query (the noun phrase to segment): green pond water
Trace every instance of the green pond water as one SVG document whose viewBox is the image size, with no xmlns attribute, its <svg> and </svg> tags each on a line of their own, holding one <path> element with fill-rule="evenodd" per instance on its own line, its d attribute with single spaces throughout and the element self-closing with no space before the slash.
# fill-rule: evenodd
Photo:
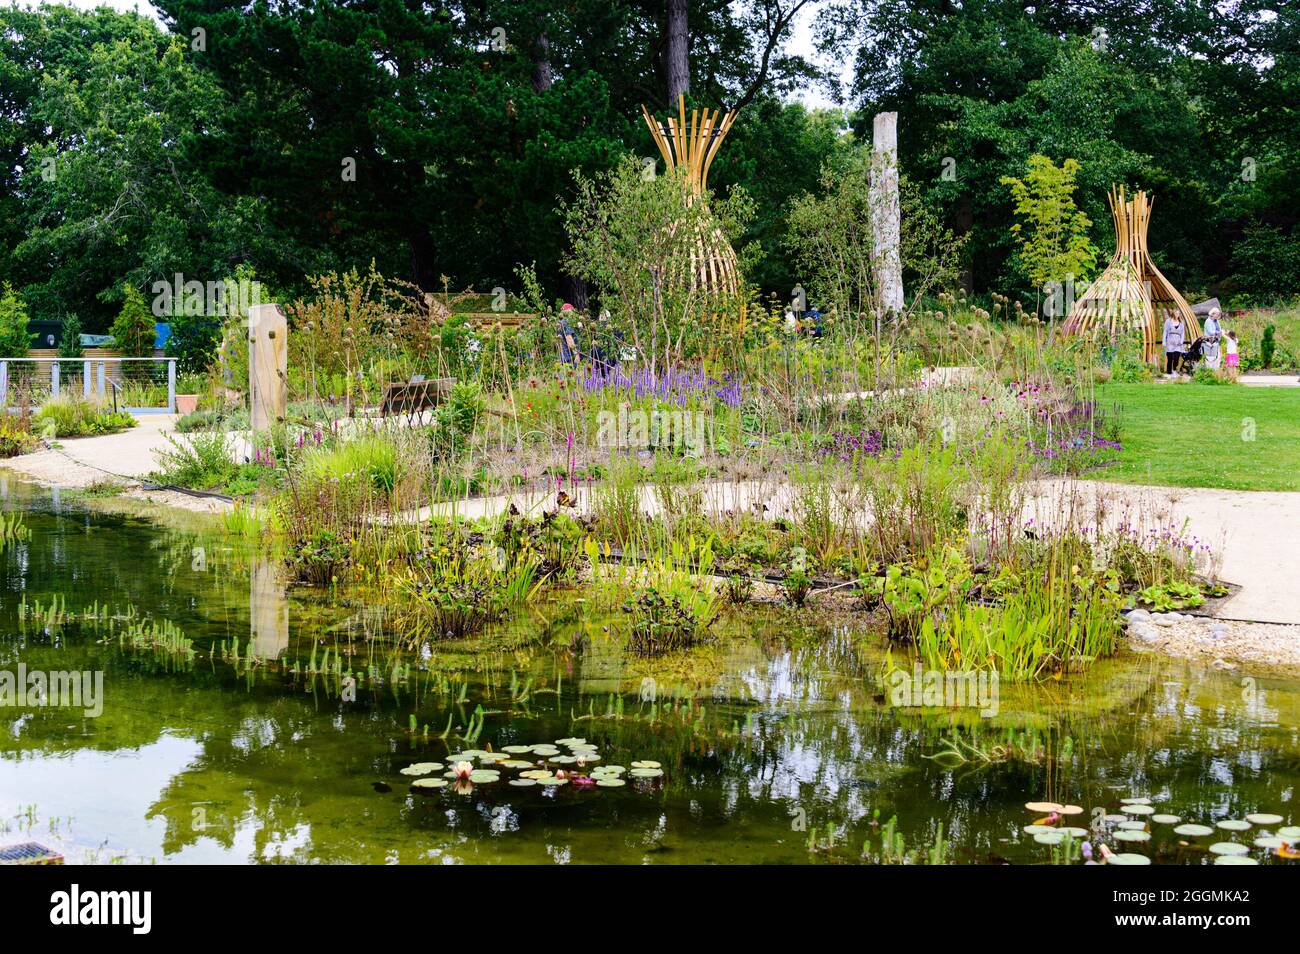
<svg viewBox="0 0 1300 954">
<path fill-rule="evenodd" d="M 0 551 L 0 670 L 103 672 L 102 714 L 41 705 L 0 708 L 0 845 L 32 839 L 64 853 L 70 862 L 400 862 L 855 863 L 878 854 L 882 824 L 894 815 L 907 852 L 925 852 L 942 826 L 950 863 L 1047 863 L 1053 852 L 1020 831 L 1037 817 L 1023 803 L 1041 799 L 1082 806 L 1074 824 L 1088 827 L 1092 809 L 1118 812 L 1123 796 L 1149 796 L 1160 811 L 1205 824 L 1267 811 L 1300 825 L 1300 682 L 1245 670 L 1230 673 L 1144 654 L 1099 664 L 1086 677 L 1032 688 L 1001 685 L 999 715 L 984 719 L 972 710 L 904 710 L 890 707 L 880 680 L 882 648 L 850 615 L 821 622 L 770 606 L 727 619 L 715 644 L 688 656 L 649 661 L 621 652 L 617 623 L 574 594 L 561 596 L 475 642 L 398 653 L 384 612 L 336 594 L 283 586 L 275 562 L 210 526 L 172 515 L 162 524 L 112 503 L 60 495 L 0 477 L 3 510 L 22 512 L 31 536 Z M 419 793 L 399 769 L 461 751 L 551 742 L 573 736 L 597 745 L 605 765 L 657 760 L 664 774 L 618 787 L 514 787 L 502 782 Z M 1210 863 L 1205 846 L 1220 839 L 1250 843 L 1266 826 L 1181 847 L 1165 826 L 1152 824 L 1153 841 L 1114 848 L 1147 854 L 1158 863 Z M 193 656 L 168 645 L 133 645 L 125 633 L 166 620 L 193 642 Z M 970 745 L 964 765 L 933 758 L 954 737 Z M 482 710 L 480 735 L 468 742 L 458 737 Z M 1289 864 L 1258 849 L 1251 855 L 1271 864 Z M 92 605 L 101 613 L 96 625 L 79 616 Z"/>
</svg>

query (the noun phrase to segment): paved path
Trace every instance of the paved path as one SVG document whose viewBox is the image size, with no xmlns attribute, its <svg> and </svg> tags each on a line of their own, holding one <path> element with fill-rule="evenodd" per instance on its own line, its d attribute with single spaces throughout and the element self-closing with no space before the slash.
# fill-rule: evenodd
<svg viewBox="0 0 1300 954">
<path fill-rule="evenodd" d="M 1243 375 L 1238 378 L 1238 383 L 1245 386 L 1256 387 L 1300 387 L 1300 376 L 1292 374 L 1285 375 Z"/>
</svg>

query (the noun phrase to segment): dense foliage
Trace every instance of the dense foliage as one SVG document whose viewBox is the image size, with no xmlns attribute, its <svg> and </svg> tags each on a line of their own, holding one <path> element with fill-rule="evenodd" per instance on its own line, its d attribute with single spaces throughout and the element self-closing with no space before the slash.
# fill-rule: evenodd
<svg viewBox="0 0 1300 954">
<path fill-rule="evenodd" d="M 139 15 L 51 6 L 0 10 L 0 178 L 0 277 L 17 288 L 35 320 L 77 316 L 86 332 L 106 333 L 129 285 L 145 290 L 158 280 L 221 281 L 242 265 L 291 298 L 307 291 L 307 276 L 375 267 L 422 289 L 515 287 L 517 265 L 533 263 L 547 295 L 583 300 L 587 289 L 565 269 L 573 250 L 561 209 L 577 197 L 574 174 L 606 175 L 624 156 L 655 157 L 638 106 L 667 111 L 664 4 L 645 0 L 500 0 L 430 4 L 322 0 L 313 4 L 193 0 L 158 0 L 163 26 Z M 898 109 L 902 171 L 945 227 L 965 242 L 963 268 L 967 292 L 1007 291 L 1030 304 L 1036 275 L 1011 234 L 1016 200 L 1003 178 L 1026 179 L 1033 155 L 1078 163 L 1076 200 L 1092 244 L 1104 254 L 1112 240 L 1104 195 L 1111 182 L 1146 188 L 1158 196 L 1151 245 L 1163 270 L 1190 293 L 1269 300 L 1294 293 L 1300 276 L 1296 234 L 1300 151 L 1292 105 L 1300 78 L 1300 14 L 1284 5 L 1143 0 L 1031 5 L 1008 1 L 843 0 L 816 5 L 827 64 L 851 57 L 856 69 L 847 97 L 860 140 L 876 110 Z M 809 279 L 786 241 L 790 214 L 804 194 L 821 192 L 820 172 L 858 148 L 837 113 L 811 111 L 782 97 L 830 78 L 789 48 L 789 24 L 769 15 L 793 3 L 690 3 L 689 98 L 694 106 L 744 106 L 710 176 L 720 194 L 740 185 L 755 205 L 737 248 L 755 242 L 762 251 L 747 274 L 762 292 L 785 296 Z"/>
</svg>

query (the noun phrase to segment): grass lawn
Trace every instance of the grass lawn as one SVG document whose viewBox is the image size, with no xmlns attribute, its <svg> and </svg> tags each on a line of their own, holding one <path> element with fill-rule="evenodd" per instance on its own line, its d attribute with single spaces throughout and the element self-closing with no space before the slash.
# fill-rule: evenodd
<svg viewBox="0 0 1300 954">
<path fill-rule="evenodd" d="M 1118 464 L 1090 475 L 1100 479 L 1130 483 L 1243 490 L 1300 491 L 1300 389 L 1201 385 L 1186 383 L 1149 383 L 1141 384 L 1109 384 L 1097 390 L 1101 409 L 1109 415 L 1118 408 L 1123 452 Z"/>
</svg>

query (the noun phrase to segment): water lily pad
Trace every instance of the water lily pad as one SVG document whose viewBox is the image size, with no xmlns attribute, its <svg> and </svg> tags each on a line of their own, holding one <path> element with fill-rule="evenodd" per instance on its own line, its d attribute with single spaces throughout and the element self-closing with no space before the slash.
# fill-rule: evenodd
<svg viewBox="0 0 1300 954">
<path fill-rule="evenodd" d="M 1122 812 L 1134 815 L 1149 815 L 1153 814 L 1155 810 L 1149 804 L 1135 803 L 1122 805 Z"/>
<path fill-rule="evenodd" d="M 446 780 L 439 778 L 419 778 L 411 783 L 411 789 L 437 789 L 445 787 L 448 783 Z"/>
<path fill-rule="evenodd" d="M 1110 856 L 1107 860 L 1107 864 L 1112 865 L 1150 865 L 1151 861 L 1149 857 L 1134 853 L 1119 853 Z"/>
<path fill-rule="evenodd" d="M 1160 824 L 1169 824 L 1174 825 L 1178 824 L 1181 820 L 1180 816 L 1169 814 L 1155 814 L 1151 816 L 1151 821 Z"/>
<path fill-rule="evenodd" d="M 1188 837 L 1204 837 L 1214 834 L 1214 829 L 1208 826 L 1194 823 L 1188 823 L 1177 826 L 1174 830 L 1176 834 Z"/>
<path fill-rule="evenodd" d="M 1103 816 L 1103 820 L 1111 824 L 1115 824 L 1130 820 L 1126 815 L 1115 813 L 1108 813 Z"/>
<path fill-rule="evenodd" d="M 631 763 L 632 768 L 637 769 L 661 769 L 661 762 L 650 760 L 638 760 Z"/>
<path fill-rule="evenodd" d="M 400 773 L 409 776 L 415 776 L 426 775 L 443 768 L 443 764 L 436 762 L 425 762 L 421 763 L 416 763 L 400 769 Z"/>
<path fill-rule="evenodd" d="M 1023 830 L 1026 834 L 1033 835 L 1053 833 L 1058 830 L 1046 825 L 1031 824 L 1023 827 Z"/>
<path fill-rule="evenodd" d="M 535 786 L 538 784 L 537 780 L 529 778 L 510 779 L 508 784 L 517 787 L 530 787 Z"/>
<path fill-rule="evenodd" d="M 1118 824 L 1116 828 L 1123 830 L 1145 830 L 1146 827 L 1146 823 L 1138 820 L 1127 820 Z"/>
<path fill-rule="evenodd" d="M 596 780 L 597 787 L 621 787 L 626 785 L 625 781 L 619 778 L 603 777 Z"/>
<path fill-rule="evenodd" d="M 1214 865 L 1259 865 L 1256 859 L 1239 855 L 1221 855 L 1215 859 Z"/>
<path fill-rule="evenodd" d="M 495 772 L 483 771 L 475 771 L 470 774 L 469 780 L 474 783 L 479 784 L 486 784 L 496 782 L 500 780 L 500 774 Z"/>
<path fill-rule="evenodd" d="M 527 771 L 521 772 L 520 775 L 523 778 L 539 779 L 553 776 L 554 773 L 548 770 L 542 769 L 534 769 Z"/>
<path fill-rule="evenodd" d="M 1132 842 L 1142 842 L 1149 841 L 1151 836 L 1147 831 L 1127 829 L 1114 832 L 1114 837 L 1117 841 Z"/>
<path fill-rule="evenodd" d="M 1300 826 L 1287 826 L 1278 829 L 1276 833 L 1278 836 L 1289 839 L 1300 838 Z"/>
<path fill-rule="evenodd" d="M 1256 825 L 1265 826 L 1269 826 L 1278 824 L 1284 820 L 1281 815 L 1270 813 L 1252 813 L 1245 816 L 1246 820 Z"/>
<path fill-rule="evenodd" d="M 1054 846 L 1060 844 L 1065 838 L 1064 833 L 1053 830 L 1049 832 L 1039 833 L 1033 836 L 1035 842 L 1045 845 Z"/>
<path fill-rule="evenodd" d="M 1226 819 L 1218 821 L 1216 826 L 1220 829 L 1230 831 L 1247 831 L 1251 826 L 1251 822 L 1240 819 Z"/>
<path fill-rule="evenodd" d="M 570 755 L 556 755 L 556 756 L 549 758 L 548 761 L 558 764 L 571 764 L 575 762 L 576 758 Z"/>
<path fill-rule="evenodd" d="M 1082 814 L 1085 810 L 1081 807 L 1076 805 L 1064 805 L 1059 809 L 1058 814 L 1065 816 L 1072 816 Z"/>
<path fill-rule="evenodd" d="M 615 764 L 605 764 L 593 770 L 594 772 L 622 774 L 628 770 L 623 766 Z"/>
<path fill-rule="evenodd" d="M 1122 805 L 1151 805 L 1153 801 L 1148 797 L 1128 797 L 1119 799 Z"/>
<path fill-rule="evenodd" d="M 514 769 L 527 768 L 531 768 L 536 764 L 530 761 L 518 759 L 508 759 L 499 763 L 502 767 Z"/>
<path fill-rule="evenodd" d="M 1214 854 L 1219 855 L 1243 855 L 1248 854 L 1249 850 L 1248 846 L 1237 843 L 1229 842 L 1218 842 L 1209 846 L 1209 851 Z"/>
<path fill-rule="evenodd" d="M 582 745 L 587 743 L 586 738 L 567 738 L 555 740 L 556 745 L 570 746 L 575 745 Z"/>
<path fill-rule="evenodd" d="M 1054 802 L 1030 802 L 1025 805 L 1027 810 L 1037 813 L 1042 813 L 1059 812 L 1064 806 Z M 632 766 L 638 766 L 639 763 L 634 762 Z"/>
<path fill-rule="evenodd" d="M 509 745 L 502 748 L 502 752 L 513 754 L 525 754 L 531 751 L 533 747 L 529 745 Z"/>
<path fill-rule="evenodd" d="M 1257 847 L 1269 850 L 1275 850 L 1283 847 L 1288 844 L 1287 840 L 1281 837 L 1275 836 L 1262 836 L 1255 839 L 1254 844 Z"/>
<path fill-rule="evenodd" d="M 550 776 L 551 777 L 540 778 L 536 780 L 539 785 L 548 786 L 561 786 L 567 784 L 567 779 Z"/>
<path fill-rule="evenodd" d="M 630 773 L 631 776 L 637 778 L 653 778 L 663 776 L 662 770 L 657 768 L 633 768 Z"/>
<path fill-rule="evenodd" d="M 1086 838 L 1089 834 L 1089 830 L 1085 828 L 1074 826 L 1066 826 L 1059 829 L 1061 831 L 1077 839 Z"/>
</svg>

